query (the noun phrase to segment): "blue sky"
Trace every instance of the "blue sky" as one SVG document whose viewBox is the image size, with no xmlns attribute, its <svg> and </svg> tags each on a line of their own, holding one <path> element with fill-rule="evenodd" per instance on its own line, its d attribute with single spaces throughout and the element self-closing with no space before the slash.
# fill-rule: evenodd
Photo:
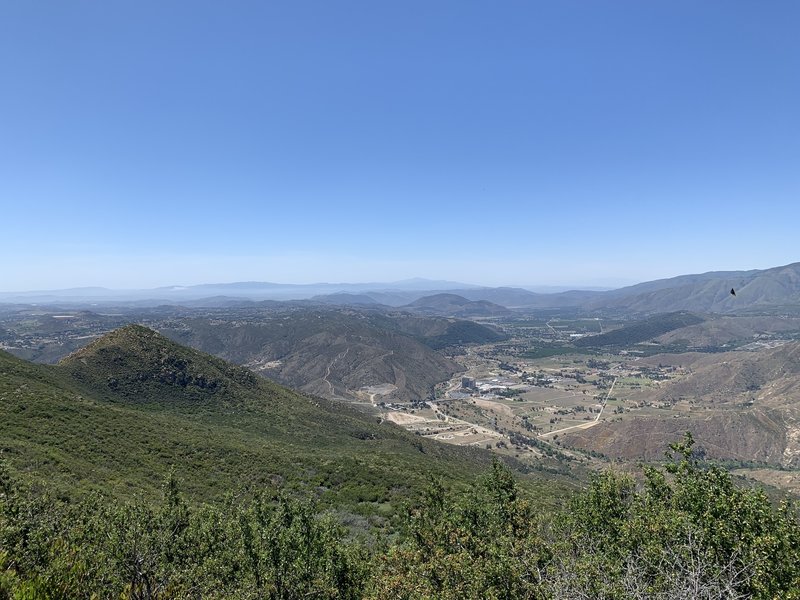
<svg viewBox="0 0 800 600">
<path fill-rule="evenodd" d="M 0 265 L 0 291 L 96 285 L 121 288 L 245 280 L 292 282 L 394 280 L 417 276 L 489 284 L 613 285 L 706 270 L 765 268 L 800 260 L 800 2 L 719 0 L 491 2 L 455 1 L 274 2 L 6 0 L 0 4 L 0 198 L 5 259 Z"/>
</svg>

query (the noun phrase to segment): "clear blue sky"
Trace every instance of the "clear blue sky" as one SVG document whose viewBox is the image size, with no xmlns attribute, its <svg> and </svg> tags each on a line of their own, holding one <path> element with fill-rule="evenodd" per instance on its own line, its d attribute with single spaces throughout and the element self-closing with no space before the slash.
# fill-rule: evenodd
<svg viewBox="0 0 800 600">
<path fill-rule="evenodd" d="M 525 1 L 291 1 L 6 0 L 0 3 L 0 209 L 4 258 L 0 265 L 0 291 L 93 285 L 127 287 L 251 280 L 291 282 L 393 280 L 416 276 L 490 284 L 614 284 L 706 270 L 764 268 L 800 259 L 800 2 L 739 0 Z"/>
</svg>

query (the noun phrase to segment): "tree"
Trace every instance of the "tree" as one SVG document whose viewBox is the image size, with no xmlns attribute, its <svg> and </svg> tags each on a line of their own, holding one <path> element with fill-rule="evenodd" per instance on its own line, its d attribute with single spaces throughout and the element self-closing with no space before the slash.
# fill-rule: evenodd
<svg viewBox="0 0 800 600">
<path fill-rule="evenodd" d="M 671 445 L 670 462 L 663 468 L 645 467 L 643 485 L 640 490 L 631 477 L 608 472 L 595 477 L 588 491 L 576 499 L 560 521 L 559 528 L 564 541 L 553 543 L 554 561 L 550 566 L 549 574 L 553 589 L 560 589 L 580 590 L 595 598 L 800 598 L 800 527 L 795 509 L 785 502 L 775 509 L 762 490 L 737 487 L 727 472 L 699 461 L 694 453 L 692 436 L 687 433 L 683 440 Z"/>
<path fill-rule="evenodd" d="M 484 598 L 538 598 L 539 575 L 547 557 L 530 504 L 520 496 L 512 474 L 495 459 L 489 472 L 469 490 L 461 493 L 447 492 L 438 481 L 432 484 L 419 504 L 409 511 L 404 539 L 377 560 L 377 568 L 371 584 L 369 597 L 377 599 L 434 597 L 443 599 Z"/>
</svg>

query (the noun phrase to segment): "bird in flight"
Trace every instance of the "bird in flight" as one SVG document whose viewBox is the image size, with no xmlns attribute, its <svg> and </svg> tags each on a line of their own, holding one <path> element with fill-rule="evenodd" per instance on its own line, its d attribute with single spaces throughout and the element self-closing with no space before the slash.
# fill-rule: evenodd
<svg viewBox="0 0 800 600">
<path fill-rule="evenodd" d="M 730 293 L 731 295 L 736 296 L 736 292 L 735 292 L 734 288 L 731 288 Z"/>
</svg>

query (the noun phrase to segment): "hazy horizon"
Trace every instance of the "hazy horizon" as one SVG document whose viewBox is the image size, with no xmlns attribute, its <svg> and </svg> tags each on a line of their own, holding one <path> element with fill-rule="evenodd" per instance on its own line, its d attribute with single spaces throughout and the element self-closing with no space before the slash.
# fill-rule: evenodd
<svg viewBox="0 0 800 600">
<path fill-rule="evenodd" d="M 752 269 L 714 269 L 698 272 L 686 272 L 676 273 L 662 277 L 652 277 L 635 280 L 596 279 L 591 282 L 557 283 L 533 283 L 515 282 L 483 283 L 479 281 L 449 277 L 423 277 L 417 276 L 397 278 L 348 279 L 284 280 L 272 278 L 248 278 L 215 280 L 177 281 L 147 285 L 71 285 L 13 289 L 0 287 L 0 294 L 10 294 L 52 292 L 75 290 L 104 289 L 112 292 L 143 291 L 173 288 L 177 289 L 199 286 L 224 286 L 244 283 L 307 286 L 331 286 L 374 285 L 373 292 L 384 286 L 388 289 L 399 284 L 413 282 L 450 284 L 438 287 L 427 287 L 423 285 L 418 289 L 455 289 L 460 286 L 497 287 L 510 287 L 521 288 L 545 293 L 570 290 L 611 290 L 651 281 L 685 275 L 724 271 L 746 271 Z M 783 264 L 755 268 L 759 270 L 785 266 L 798 261 L 791 261 Z"/>
<path fill-rule="evenodd" d="M 0 290 L 19 291 L 94 286 L 122 289 L 248 280 L 285 283 L 387 281 L 421 277 L 485 285 L 614 287 L 690 273 L 771 268 L 796 260 L 796 226 L 800 219 L 800 112 L 800 37 L 795 34 L 800 5 L 786 0 L 767 4 L 743 2 L 536 2 L 489 5 L 466 2 L 234 2 L 226 4 L 146 1 L 134 3 L 4 3 L 0 8 L 0 62 L 6 90 L 0 98 L 0 181 L 5 259 L 0 270 Z"/>
<path fill-rule="evenodd" d="M 13 286 L 7 278 L 0 285 L 0 293 L 36 292 L 80 288 L 104 288 L 112 290 L 143 290 L 174 286 L 189 286 L 249 282 L 294 285 L 337 284 L 387 284 L 416 279 L 451 282 L 486 287 L 552 288 L 569 289 L 614 289 L 648 281 L 716 271 L 741 271 L 767 269 L 797 262 L 791 258 L 775 264 L 713 267 L 695 270 L 669 271 L 636 277 L 613 276 L 613 272 L 582 279 L 576 274 L 573 279 L 567 275 L 572 271 L 567 267 L 561 272 L 567 276 L 539 280 L 515 278 L 513 271 L 505 280 L 501 274 L 509 271 L 499 268 L 493 273 L 490 266 L 483 265 L 489 276 L 471 275 L 468 268 L 454 275 L 433 273 L 424 276 L 412 271 L 395 271 L 390 268 L 368 272 L 361 277 L 356 270 L 349 277 L 346 271 L 340 271 L 340 276 L 326 276 L 318 266 L 312 271 L 319 273 L 319 277 L 298 275 L 297 269 L 274 269 L 260 277 L 243 270 L 219 268 L 209 270 L 216 275 L 204 275 L 203 263 L 220 262 L 210 259 L 185 264 L 181 270 L 194 274 L 194 276 L 159 276 L 137 272 L 141 267 L 135 259 L 131 261 L 118 259 L 112 272 L 95 276 L 95 270 L 86 266 L 87 262 L 70 265 L 64 264 L 61 272 L 45 281 L 31 278 L 28 285 Z M 153 264 L 175 264 L 166 259 Z M 18 280 L 24 282 L 26 277 Z"/>
<path fill-rule="evenodd" d="M 258 284 L 274 284 L 280 286 L 296 286 L 301 287 L 324 286 L 356 286 L 375 285 L 374 291 L 379 291 L 383 285 L 388 289 L 408 281 L 415 281 L 436 283 L 440 282 L 452 284 L 440 289 L 455 289 L 459 286 L 492 288 L 497 287 L 504 287 L 546 291 L 551 290 L 557 291 L 568 290 L 609 290 L 636 284 L 640 281 L 632 281 L 616 285 L 584 284 L 540 284 L 510 283 L 493 285 L 477 283 L 469 281 L 457 281 L 450 279 L 442 279 L 420 278 L 415 277 L 406 279 L 378 281 L 374 280 L 297 281 L 257 280 L 252 279 L 223 281 L 204 281 L 161 285 L 116 287 L 97 285 L 74 286 L 64 287 L 45 287 L 25 289 L 0 289 L 0 294 L 9 294 L 55 292 L 89 290 L 106 290 L 112 292 L 163 290 L 179 289 L 206 286 L 229 286 L 247 283 Z M 437 289 L 434 287 L 423 287 L 419 289 Z"/>
</svg>

